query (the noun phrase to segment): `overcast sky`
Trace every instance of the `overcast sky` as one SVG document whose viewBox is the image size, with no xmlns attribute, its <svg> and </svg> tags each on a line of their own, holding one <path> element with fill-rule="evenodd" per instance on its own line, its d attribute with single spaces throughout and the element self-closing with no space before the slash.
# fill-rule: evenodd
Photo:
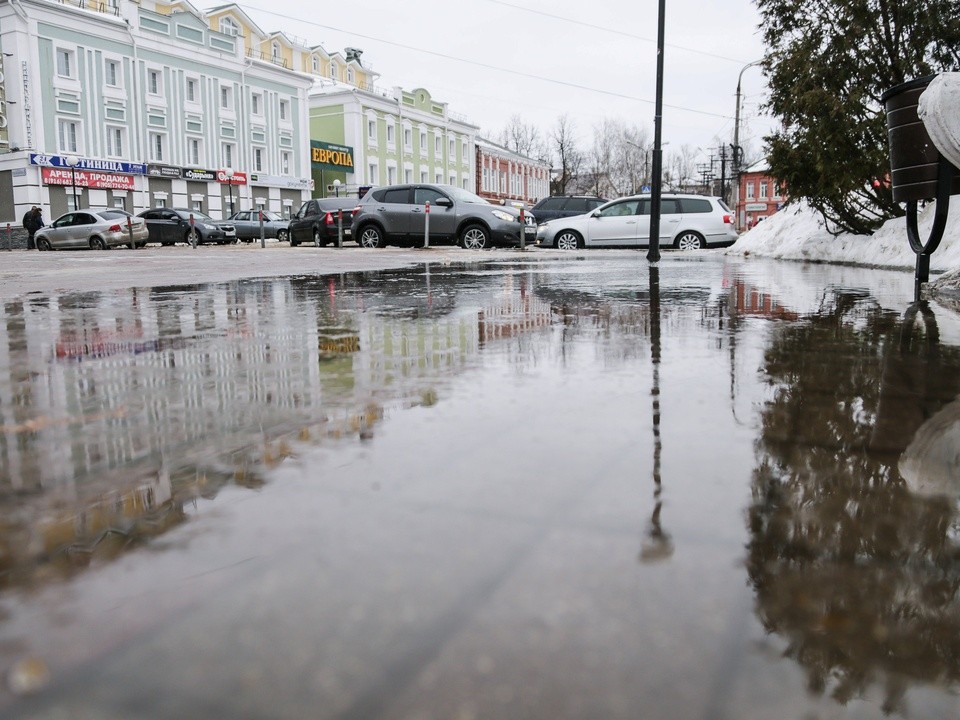
<svg viewBox="0 0 960 720">
<path fill-rule="evenodd" d="M 239 3 L 265 32 L 280 30 L 334 52 L 350 45 L 364 50 L 362 60 L 380 74 L 378 84 L 386 90 L 396 85 L 409 89 L 423 87 L 490 136 L 503 128 L 513 113 L 547 131 L 567 112 L 586 145 L 595 125 L 607 116 L 646 128 L 653 141 L 658 0 L 418 0 L 406 3 L 395 0 L 358 0 L 354 2 L 308 3 L 303 0 L 253 0 Z M 663 141 L 675 147 L 685 145 L 707 149 L 732 141 L 738 76 L 745 65 L 763 56 L 758 14 L 751 0 L 667 0 L 664 90 Z M 761 139 L 772 123 L 758 113 L 766 92 L 760 68 L 749 68 L 742 75 L 741 142 L 754 157 L 761 149 Z"/>
</svg>

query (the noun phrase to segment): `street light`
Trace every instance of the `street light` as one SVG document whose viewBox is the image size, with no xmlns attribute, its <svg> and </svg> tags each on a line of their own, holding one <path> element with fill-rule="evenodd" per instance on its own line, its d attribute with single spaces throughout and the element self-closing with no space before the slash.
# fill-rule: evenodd
<svg viewBox="0 0 960 720">
<path fill-rule="evenodd" d="M 232 216 L 234 212 L 234 207 L 232 193 L 232 188 L 234 172 L 232 168 L 228 167 L 224 172 L 224 176 L 226 177 L 228 186 L 229 196 L 230 216 Z"/>
<path fill-rule="evenodd" d="M 335 195 L 338 199 L 339 195 L 339 190 L 341 183 L 340 179 L 334 179 L 333 183 L 335 191 Z"/>
<path fill-rule="evenodd" d="M 72 193 L 73 201 L 70 210 L 73 211 L 77 210 L 76 189 L 76 168 L 79 163 L 79 158 L 75 155 L 69 155 L 64 160 L 67 166 L 71 168 L 72 176 Z"/>
<path fill-rule="evenodd" d="M 735 122 L 734 126 L 733 155 L 734 174 L 736 181 L 736 194 L 734 204 L 734 211 L 738 226 L 739 224 L 740 177 L 741 168 L 740 165 L 742 158 L 742 149 L 739 143 L 740 115 L 741 107 L 741 87 L 742 77 L 745 70 L 751 67 L 759 65 L 763 62 L 762 59 L 747 63 L 741 70 L 738 76 L 736 91 Z"/>
<path fill-rule="evenodd" d="M 662 181 L 662 111 L 665 43 L 665 0 L 659 0 L 658 22 L 656 85 L 654 129 L 653 165 L 652 173 L 650 231 L 648 251 L 646 256 L 649 263 L 655 263 L 660 260 L 659 237 L 660 232 Z"/>
</svg>

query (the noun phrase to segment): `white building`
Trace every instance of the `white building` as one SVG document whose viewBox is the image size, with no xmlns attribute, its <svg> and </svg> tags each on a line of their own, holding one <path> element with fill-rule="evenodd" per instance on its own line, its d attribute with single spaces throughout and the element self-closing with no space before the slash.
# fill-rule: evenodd
<svg viewBox="0 0 960 720">
<path fill-rule="evenodd" d="M 0 1 L 0 49 L 4 66 L 0 70 L 0 223 L 16 222 L 31 205 L 41 205 L 48 220 L 76 206 L 116 206 L 134 212 L 154 206 L 185 207 L 220 217 L 233 209 L 260 207 L 289 214 L 311 195 L 307 92 L 314 82 L 310 72 L 286 61 L 274 36 L 242 34 L 219 14 L 201 12 L 182 0 L 109 0 L 105 2 L 26 0 Z"/>
</svg>

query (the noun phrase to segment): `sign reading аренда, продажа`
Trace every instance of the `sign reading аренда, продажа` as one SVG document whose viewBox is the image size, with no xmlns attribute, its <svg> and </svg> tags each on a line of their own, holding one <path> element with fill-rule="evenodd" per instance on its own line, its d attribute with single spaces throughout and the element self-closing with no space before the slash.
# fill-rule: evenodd
<svg viewBox="0 0 960 720">
<path fill-rule="evenodd" d="M 313 168 L 325 170 L 337 170 L 345 172 L 354 172 L 353 147 L 332 144 L 311 140 L 311 164 Z"/>
</svg>

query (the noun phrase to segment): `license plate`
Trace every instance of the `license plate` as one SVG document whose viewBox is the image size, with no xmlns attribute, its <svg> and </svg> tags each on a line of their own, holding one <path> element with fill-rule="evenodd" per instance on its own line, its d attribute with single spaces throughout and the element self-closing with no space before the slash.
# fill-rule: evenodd
<svg viewBox="0 0 960 720">
<path fill-rule="evenodd" d="M 225 233 L 226 237 L 235 237 L 236 235 L 235 231 L 226 231 Z"/>
<path fill-rule="evenodd" d="M 527 226 L 526 228 L 525 226 L 525 234 L 528 235 L 536 235 L 537 230 L 535 227 L 531 226 Z"/>
</svg>

